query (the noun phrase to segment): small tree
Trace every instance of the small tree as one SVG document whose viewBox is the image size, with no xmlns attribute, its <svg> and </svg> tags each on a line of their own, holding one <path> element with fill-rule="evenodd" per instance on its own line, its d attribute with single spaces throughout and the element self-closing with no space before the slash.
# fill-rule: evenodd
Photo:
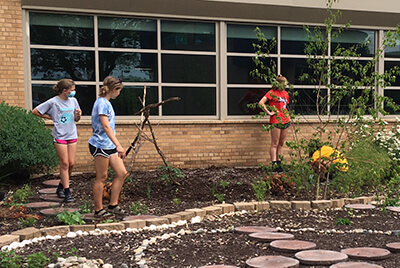
<svg viewBox="0 0 400 268">
<path fill-rule="evenodd" d="M 320 184 L 322 172 L 316 173 L 309 167 L 310 158 L 309 153 L 318 148 L 315 144 L 328 145 L 341 151 L 345 154 L 360 145 L 359 141 L 363 141 L 363 145 L 370 150 L 370 156 L 375 150 L 373 144 L 374 133 L 385 125 L 379 116 L 388 114 L 387 109 L 398 110 L 398 106 L 389 98 L 378 94 L 377 88 L 384 88 L 393 83 L 400 72 L 397 66 L 382 73 L 378 73 L 375 68 L 382 57 L 385 48 L 393 46 L 400 35 L 400 25 L 396 27 L 396 30 L 387 32 L 381 46 L 376 51 L 371 60 L 367 61 L 360 61 L 361 54 L 367 47 L 370 41 L 345 48 L 339 45 L 331 48 L 332 42 L 349 29 L 350 25 L 336 26 L 337 21 L 341 14 L 340 11 L 332 11 L 332 5 L 337 0 L 328 0 L 326 4 L 328 15 L 324 22 L 324 27 L 314 27 L 304 26 L 304 30 L 307 34 L 308 40 L 305 48 L 307 71 L 298 79 L 314 86 L 315 103 L 317 123 L 313 123 L 314 127 L 314 132 L 311 139 L 300 138 L 300 131 L 298 123 L 299 118 L 307 119 L 301 115 L 297 115 L 291 111 L 294 133 L 293 141 L 286 142 L 291 151 L 291 175 L 301 190 L 305 189 L 311 199 L 318 199 L 321 193 Z M 267 40 L 257 27 L 256 32 L 258 43 L 254 44 L 257 55 L 254 59 L 257 69 L 251 73 L 272 84 L 276 75 L 276 69 L 273 61 L 269 56 L 270 46 L 275 44 L 274 40 Z M 379 170 L 390 167 L 390 159 L 382 166 L 374 165 L 372 157 L 359 161 L 355 158 L 349 159 L 352 165 L 370 164 L 374 172 L 368 174 L 378 181 L 386 174 Z M 354 187 L 360 189 L 364 184 L 363 178 L 357 177 L 358 184 Z M 289 92 L 295 100 L 296 93 L 291 86 Z M 367 174 L 353 172 L 353 176 L 364 176 Z M 271 60 L 270 64 L 265 64 L 265 60 Z M 364 156 L 369 154 L 364 151 Z M 265 126 L 263 130 L 269 130 Z M 376 185 L 375 181 L 370 185 Z"/>
<path fill-rule="evenodd" d="M 53 143 L 53 139 L 50 130 L 46 128 L 43 119 L 37 117 L 17 106 L 11 106 L 4 102 L 0 102 L 0 181 L 15 174 L 19 174 L 24 171 L 28 172 L 29 174 L 43 172 L 58 166 L 58 158 Z"/>
</svg>

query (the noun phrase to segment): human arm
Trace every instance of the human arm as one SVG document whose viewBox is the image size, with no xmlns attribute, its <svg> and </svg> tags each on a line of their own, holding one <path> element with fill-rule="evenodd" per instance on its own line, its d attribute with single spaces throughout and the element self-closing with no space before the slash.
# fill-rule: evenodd
<svg viewBox="0 0 400 268">
<path fill-rule="evenodd" d="M 38 108 L 34 108 L 32 111 L 32 114 L 39 117 L 46 119 L 48 119 L 52 120 L 51 116 L 47 114 L 42 114 L 36 109 Z"/>
<path fill-rule="evenodd" d="M 109 123 L 108 118 L 106 115 L 101 115 L 103 114 L 99 115 L 101 124 L 105 132 L 110 139 L 114 144 L 118 153 L 118 156 L 123 159 L 126 157 L 124 148 L 122 147 L 117 138 L 114 132 Z"/>
<path fill-rule="evenodd" d="M 275 112 L 273 111 L 269 111 L 266 106 L 267 105 L 265 105 L 268 101 L 267 97 L 264 96 L 259 102 L 260 103 L 258 103 L 262 110 L 266 113 L 271 116 L 275 115 Z"/>
</svg>

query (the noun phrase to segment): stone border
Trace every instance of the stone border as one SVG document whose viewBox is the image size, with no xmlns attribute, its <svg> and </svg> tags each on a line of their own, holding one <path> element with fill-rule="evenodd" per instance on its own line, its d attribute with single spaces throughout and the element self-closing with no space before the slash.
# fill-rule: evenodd
<svg viewBox="0 0 400 268">
<path fill-rule="evenodd" d="M 376 199 L 375 195 L 370 197 L 345 198 L 329 200 L 303 201 L 281 201 L 275 200 L 259 202 L 255 201 L 247 202 L 236 202 L 232 204 L 218 204 L 211 206 L 201 208 L 187 209 L 183 211 L 154 218 L 145 220 L 139 220 L 123 221 L 116 223 L 61 226 L 48 227 L 39 229 L 32 227 L 27 228 L 16 231 L 9 234 L 0 236 L 0 248 L 15 242 L 21 242 L 25 240 L 42 237 L 59 235 L 64 236 L 70 232 L 83 231 L 94 231 L 95 229 L 106 230 L 122 230 L 127 228 L 136 229 L 140 229 L 146 226 L 169 224 L 176 223 L 182 220 L 189 220 L 198 216 L 201 220 L 207 215 L 218 215 L 230 213 L 237 211 L 266 211 L 270 209 L 281 210 L 291 209 L 298 210 L 306 210 L 315 209 L 322 210 L 332 208 L 341 208 L 348 204 L 367 204 L 372 202 Z"/>
</svg>

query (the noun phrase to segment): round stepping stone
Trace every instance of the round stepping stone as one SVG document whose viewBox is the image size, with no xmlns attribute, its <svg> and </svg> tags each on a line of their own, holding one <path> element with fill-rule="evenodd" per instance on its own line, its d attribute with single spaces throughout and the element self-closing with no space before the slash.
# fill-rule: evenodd
<svg viewBox="0 0 400 268">
<path fill-rule="evenodd" d="M 56 189 L 58 188 L 43 188 L 45 189 L 40 189 L 39 192 L 41 194 L 56 194 Z"/>
<path fill-rule="evenodd" d="M 94 217 L 94 213 L 84 213 L 86 214 L 81 214 L 83 215 L 85 220 L 91 220 L 96 219 Z"/>
<path fill-rule="evenodd" d="M 28 208 L 44 208 L 55 207 L 59 207 L 60 205 L 60 203 L 58 202 L 54 202 L 42 201 L 44 202 L 39 202 L 27 203 L 25 206 Z"/>
<path fill-rule="evenodd" d="M 50 208 L 41 210 L 40 213 L 44 215 L 56 215 L 60 213 L 65 211 L 74 212 L 80 210 L 77 208 L 67 208 L 60 207 L 56 208 Z"/>
<path fill-rule="evenodd" d="M 284 240 L 293 239 L 294 237 L 294 235 L 287 233 L 280 233 L 268 232 L 270 233 L 264 232 L 266 233 L 253 233 L 249 234 L 250 237 L 256 240 L 263 242 L 271 242 L 275 240 Z"/>
<path fill-rule="evenodd" d="M 304 250 L 306 251 L 301 251 L 295 254 L 295 257 L 300 260 L 300 263 L 307 265 L 331 265 L 340 262 L 346 261 L 349 258 L 346 254 L 339 252 L 327 250 Z"/>
<path fill-rule="evenodd" d="M 346 254 L 351 258 L 365 260 L 382 260 L 388 258 L 391 254 L 389 250 L 381 248 L 369 247 L 358 247 L 356 248 L 350 248 L 341 250 L 342 253 Z"/>
<path fill-rule="evenodd" d="M 345 262 L 341 263 L 338 263 L 331 266 L 328 268 L 383 268 L 383 266 L 372 264 L 364 262 Z"/>
<path fill-rule="evenodd" d="M 349 204 L 345 205 L 346 208 L 357 209 L 361 210 L 362 209 L 374 209 L 375 207 L 375 206 L 368 204 Z"/>
<path fill-rule="evenodd" d="M 158 218 L 158 216 L 150 215 L 134 215 L 132 216 L 128 216 L 124 218 L 123 217 L 123 221 L 140 220 L 144 220 L 149 219 Z"/>
<path fill-rule="evenodd" d="M 41 194 L 56 194 L 56 192 L 57 188 L 55 188 L 51 187 L 53 188 L 48 188 L 40 189 L 39 192 Z M 73 191 L 73 189 L 70 189 L 71 194 Z"/>
<path fill-rule="evenodd" d="M 271 232 L 275 232 L 278 230 L 275 228 L 263 226 L 242 226 L 240 227 L 236 227 L 235 230 L 236 232 L 245 233 L 254 233 Z"/>
<path fill-rule="evenodd" d="M 386 244 L 386 247 L 391 251 L 396 253 L 400 252 L 400 242 L 394 242 L 392 243 Z"/>
<path fill-rule="evenodd" d="M 275 240 L 270 243 L 270 246 L 273 250 L 281 252 L 294 253 L 304 250 L 308 250 L 316 248 L 316 244 L 311 242 L 298 240 Z"/>
<path fill-rule="evenodd" d="M 201 266 L 200 268 L 239 268 L 239 266 L 225 265 L 209 265 L 205 266 Z"/>
<path fill-rule="evenodd" d="M 386 207 L 386 209 L 394 212 L 400 212 L 400 207 L 390 207 L 392 206 L 388 207 L 390 206 Z"/>
<path fill-rule="evenodd" d="M 63 201 L 63 198 L 60 198 L 56 195 L 58 194 L 43 194 L 39 196 L 39 198 L 46 201 L 50 201 L 61 202 Z"/>
<path fill-rule="evenodd" d="M 57 187 L 59 185 L 60 181 L 60 179 L 55 179 L 51 180 L 43 181 L 42 184 L 48 186 L 55 186 Z"/>
<path fill-rule="evenodd" d="M 293 258 L 286 257 L 282 256 L 261 256 L 259 257 L 251 258 L 246 261 L 247 266 L 252 267 L 275 268 L 294 268 L 299 267 L 299 261 Z"/>
</svg>

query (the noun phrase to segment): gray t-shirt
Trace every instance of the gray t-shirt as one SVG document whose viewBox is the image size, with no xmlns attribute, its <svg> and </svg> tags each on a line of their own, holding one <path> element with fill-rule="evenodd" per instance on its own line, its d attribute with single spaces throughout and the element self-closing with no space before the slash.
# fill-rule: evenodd
<svg viewBox="0 0 400 268">
<path fill-rule="evenodd" d="M 62 100 L 57 96 L 54 97 L 39 105 L 35 108 L 42 114 L 50 115 L 54 124 L 52 134 L 55 139 L 68 140 L 77 139 L 78 135 L 74 118 L 74 113 L 76 109 L 80 109 L 78 102 L 75 97 L 71 97 L 66 100 Z"/>
</svg>

